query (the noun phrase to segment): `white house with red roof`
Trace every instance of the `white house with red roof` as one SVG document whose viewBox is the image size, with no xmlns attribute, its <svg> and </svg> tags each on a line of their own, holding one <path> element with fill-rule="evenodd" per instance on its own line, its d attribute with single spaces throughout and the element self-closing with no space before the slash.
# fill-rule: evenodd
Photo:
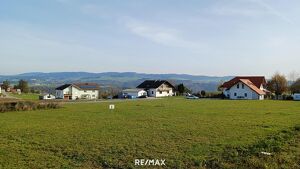
<svg viewBox="0 0 300 169">
<path fill-rule="evenodd" d="M 237 99 L 254 100 L 263 100 L 267 90 L 265 89 L 266 85 L 266 81 L 264 76 L 238 76 L 225 83 L 221 86 L 223 89 L 223 93 L 227 98 L 237 100 Z"/>
</svg>

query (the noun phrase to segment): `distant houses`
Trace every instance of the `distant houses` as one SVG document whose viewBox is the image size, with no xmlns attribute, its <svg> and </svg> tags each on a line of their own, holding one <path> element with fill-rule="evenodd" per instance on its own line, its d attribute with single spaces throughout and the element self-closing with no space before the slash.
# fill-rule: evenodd
<svg viewBox="0 0 300 169">
<path fill-rule="evenodd" d="M 223 93 L 227 98 L 237 100 L 237 99 L 254 100 L 264 100 L 264 98 L 266 94 L 266 80 L 264 76 L 238 76 L 225 83 L 221 86 L 223 89 Z"/>
<path fill-rule="evenodd" d="M 141 89 L 124 89 L 126 90 L 122 90 L 122 92 L 120 96 L 118 97 L 121 98 L 125 98 L 129 97 L 133 98 L 146 97 L 147 97 L 147 92 L 145 90 Z"/>
<path fill-rule="evenodd" d="M 72 84 L 66 84 L 56 88 L 56 92 L 55 97 L 58 99 L 72 100 L 85 99 L 90 100 L 99 98 L 99 90 L 100 88 L 98 84 L 96 83 L 76 83 Z"/>
<path fill-rule="evenodd" d="M 39 100 L 52 100 L 57 98 L 55 96 L 51 94 L 46 93 L 44 94 L 43 94 L 39 96 Z"/>
<path fill-rule="evenodd" d="M 144 82 L 137 86 L 137 89 L 142 89 L 147 92 L 148 97 L 162 97 L 171 96 L 175 95 L 175 88 L 169 81 L 165 80 L 145 80 Z"/>
</svg>

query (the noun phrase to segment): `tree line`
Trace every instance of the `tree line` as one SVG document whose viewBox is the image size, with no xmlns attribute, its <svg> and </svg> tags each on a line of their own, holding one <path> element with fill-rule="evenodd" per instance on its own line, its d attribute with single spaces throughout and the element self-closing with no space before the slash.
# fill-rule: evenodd
<svg viewBox="0 0 300 169">
<path fill-rule="evenodd" d="M 29 93 L 30 91 L 29 85 L 27 81 L 23 80 L 19 80 L 18 83 L 13 86 L 13 89 L 20 89 L 22 93 Z M 10 81 L 6 80 L 5 80 L 1 86 L 2 89 L 6 91 L 8 91 L 9 88 L 11 88 L 11 84 Z"/>
<path fill-rule="evenodd" d="M 267 83 L 267 90 L 268 90 L 276 95 L 277 98 L 281 95 L 285 93 L 293 94 L 296 93 L 300 93 L 300 78 L 299 78 L 291 84 L 289 84 L 287 79 L 285 76 L 285 75 L 279 73 L 275 73 Z"/>
</svg>

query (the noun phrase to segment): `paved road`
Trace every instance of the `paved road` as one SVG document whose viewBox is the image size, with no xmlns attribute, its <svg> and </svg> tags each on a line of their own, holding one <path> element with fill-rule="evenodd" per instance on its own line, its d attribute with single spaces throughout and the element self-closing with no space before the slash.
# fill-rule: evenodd
<svg viewBox="0 0 300 169">
<path fill-rule="evenodd" d="M 72 104 L 77 103 L 104 103 L 119 102 L 134 101 L 142 101 L 157 100 L 162 98 L 145 98 L 143 99 L 117 99 L 101 100 L 88 100 L 90 101 L 84 100 L 68 101 L 59 101 L 62 103 Z"/>
</svg>

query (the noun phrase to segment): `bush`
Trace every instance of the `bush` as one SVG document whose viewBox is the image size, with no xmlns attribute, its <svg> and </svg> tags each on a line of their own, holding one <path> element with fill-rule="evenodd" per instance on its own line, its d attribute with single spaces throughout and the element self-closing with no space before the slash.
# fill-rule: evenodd
<svg viewBox="0 0 300 169">
<path fill-rule="evenodd" d="M 29 111 L 41 109 L 56 109 L 61 107 L 59 103 L 51 102 L 39 102 L 23 101 L 19 101 L 17 102 L 4 102 L 0 103 L 0 112 L 17 111 Z"/>
</svg>

